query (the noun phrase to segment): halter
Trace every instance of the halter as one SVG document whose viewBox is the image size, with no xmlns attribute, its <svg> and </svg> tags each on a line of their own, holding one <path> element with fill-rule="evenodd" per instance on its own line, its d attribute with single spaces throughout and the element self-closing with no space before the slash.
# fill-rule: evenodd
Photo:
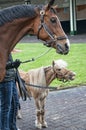
<svg viewBox="0 0 86 130">
<path fill-rule="evenodd" d="M 67 71 L 65 74 L 64 72 L 64 76 L 61 74 L 58 76 L 57 72 L 55 70 L 53 65 L 52 64 L 52 68 L 56 78 L 59 79 L 59 81 L 65 82 L 69 81 L 65 79 L 65 75 L 69 72 Z M 59 76 L 63 76 L 62 77 L 60 80 L 59 77 Z"/>
<path fill-rule="evenodd" d="M 46 33 L 50 36 L 51 39 L 49 40 L 45 43 L 43 44 L 46 45 L 47 47 L 51 47 L 51 43 L 54 42 L 54 43 L 58 40 L 62 40 L 67 39 L 67 36 L 64 36 L 56 37 L 54 33 L 52 32 L 44 21 L 45 10 L 43 8 L 40 12 L 40 20 L 41 22 L 39 26 L 38 31 L 37 37 L 39 40 L 39 35 L 42 28 L 44 29 Z"/>
</svg>

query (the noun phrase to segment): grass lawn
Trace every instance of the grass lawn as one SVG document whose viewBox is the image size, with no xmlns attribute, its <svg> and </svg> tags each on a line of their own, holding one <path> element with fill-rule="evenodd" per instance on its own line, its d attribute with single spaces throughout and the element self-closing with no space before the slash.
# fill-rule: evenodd
<svg viewBox="0 0 86 130">
<path fill-rule="evenodd" d="M 68 68 L 75 72 L 76 72 L 76 79 L 73 81 L 65 83 L 55 80 L 52 82 L 50 86 L 53 86 L 58 87 L 56 86 L 63 87 L 68 87 L 75 86 L 86 85 L 86 44 L 71 44 L 70 51 L 68 55 L 60 55 L 56 53 L 54 49 L 52 49 L 45 55 L 41 57 L 33 62 L 31 62 L 23 64 L 20 65 L 19 69 L 21 69 L 25 71 L 28 71 L 30 69 L 37 68 L 43 66 L 51 65 L 53 60 L 61 59 L 65 60 L 68 64 Z M 38 43 L 34 44 L 36 43 L 32 43 L 28 44 L 27 43 L 23 44 L 17 44 L 15 48 L 21 50 L 21 52 L 17 53 L 13 53 L 13 58 L 16 59 L 20 59 L 22 61 L 28 60 L 32 58 L 35 58 L 39 56 L 49 49 L 49 48 L 46 47 L 42 44 Z"/>
</svg>

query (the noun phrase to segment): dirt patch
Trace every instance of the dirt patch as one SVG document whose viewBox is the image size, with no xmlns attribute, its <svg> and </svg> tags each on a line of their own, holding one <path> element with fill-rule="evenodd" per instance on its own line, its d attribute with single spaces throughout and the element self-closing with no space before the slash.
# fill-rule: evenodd
<svg viewBox="0 0 86 130">
<path fill-rule="evenodd" d="M 13 49 L 12 53 L 18 53 L 23 51 L 19 49 Z"/>
</svg>

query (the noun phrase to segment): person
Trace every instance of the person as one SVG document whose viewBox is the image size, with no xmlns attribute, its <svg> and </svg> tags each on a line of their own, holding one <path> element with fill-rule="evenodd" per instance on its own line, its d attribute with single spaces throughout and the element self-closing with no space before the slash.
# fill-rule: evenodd
<svg viewBox="0 0 86 130">
<path fill-rule="evenodd" d="M 16 82 L 16 69 L 14 68 L 18 68 L 20 64 L 19 60 L 16 60 L 13 62 L 11 54 L 10 54 L 7 62 L 6 69 L 6 73 L 5 77 L 1 83 L 0 81 L 0 100 L 1 112 L 1 116 L 0 114 L 1 118 L 0 117 L 1 121 L 0 123 L 1 128 L 0 129 L 3 130 L 18 130 L 16 123 L 16 119 L 17 111 L 19 107 L 19 99 L 17 91 Z"/>
</svg>

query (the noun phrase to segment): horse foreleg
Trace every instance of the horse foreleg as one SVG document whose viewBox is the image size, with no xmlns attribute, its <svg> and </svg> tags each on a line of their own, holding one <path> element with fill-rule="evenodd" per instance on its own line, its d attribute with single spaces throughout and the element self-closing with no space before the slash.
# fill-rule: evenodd
<svg viewBox="0 0 86 130">
<path fill-rule="evenodd" d="M 44 128 L 48 127 L 47 122 L 45 120 L 45 105 L 46 99 L 43 99 L 41 102 L 41 108 L 42 106 L 41 113 L 41 122 L 42 120 L 41 124 L 42 122 L 42 127 Z"/>
<path fill-rule="evenodd" d="M 42 123 L 41 118 L 41 103 L 39 99 L 35 99 L 35 103 L 37 108 L 36 113 L 37 111 L 36 116 L 35 126 L 40 129 L 42 128 L 42 124 L 41 121 Z"/>
<path fill-rule="evenodd" d="M 22 119 L 21 108 L 20 102 L 19 104 L 19 109 L 18 107 L 17 117 L 18 119 Z"/>
</svg>

